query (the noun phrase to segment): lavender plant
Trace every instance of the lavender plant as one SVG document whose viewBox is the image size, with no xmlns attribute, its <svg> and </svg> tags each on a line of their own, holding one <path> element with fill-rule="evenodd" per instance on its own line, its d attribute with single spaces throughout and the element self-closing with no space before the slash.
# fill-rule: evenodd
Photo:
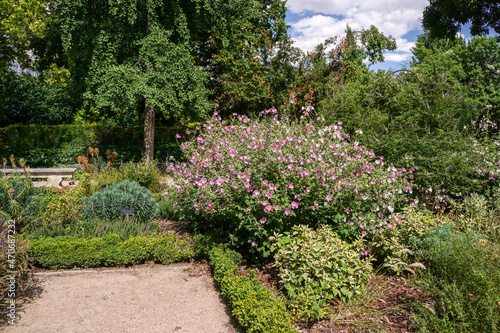
<svg viewBox="0 0 500 333">
<path fill-rule="evenodd" d="M 249 248 L 252 253 L 258 252 L 264 257 L 269 255 L 268 237 L 276 232 L 281 233 L 298 224 L 310 225 L 329 224 L 344 240 L 353 240 L 359 235 L 369 237 L 389 224 L 394 224 L 399 218 L 398 214 L 406 200 L 405 195 L 411 191 L 411 185 L 404 177 L 405 169 L 399 170 L 384 163 L 384 159 L 355 142 L 351 142 L 349 135 L 343 132 L 341 123 L 321 128 L 312 124 L 305 118 L 295 122 L 277 115 L 276 108 L 262 112 L 262 118 L 252 122 L 248 117 L 235 114 L 229 121 L 222 120 L 217 113 L 194 135 L 188 131 L 187 136 L 191 135 L 191 140 L 184 142 L 181 147 L 189 162 L 180 164 L 171 163 L 167 169 L 173 181 L 165 182 L 166 190 L 164 195 L 172 196 L 173 204 L 180 215 L 192 212 L 190 218 L 197 230 L 205 232 L 217 232 L 233 245 Z"/>
</svg>

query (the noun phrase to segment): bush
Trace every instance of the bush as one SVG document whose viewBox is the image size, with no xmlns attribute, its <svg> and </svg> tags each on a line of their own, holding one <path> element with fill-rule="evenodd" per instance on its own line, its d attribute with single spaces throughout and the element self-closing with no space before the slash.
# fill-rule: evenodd
<svg viewBox="0 0 500 333">
<path fill-rule="evenodd" d="M 0 313 L 10 312 L 6 309 L 10 304 L 9 300 L 14 299 L 18 302 L 20 297 L 34 287 L 34 281 L 33 274 L 30 268 L 27 252 L 29 250 L 28 241 L 17 238 L 15 233 L 18 231 L 14 220 L 0 220 Z"/>
<path fill-rule="evenodd" d="M 167 233 L 163 235 L 135 236 L 123 241 L 115 234 L 109 234 L 101 238 L 88 239 L 69 236 L 61 236 L 53 238 L 43 238 L 31 240 L 30 256 L 35 258 L 35 264 L 40 267 L 52 269 L 79 267 L 124 266 L 138 264 L 153 260 L 157 263 L 168 264 L 178 261 L 187 260 L 195 257 L 194 244 L 195 240 L 189 237 L 181 239 L 176 237 L 173 233 Z"/>
<path fill-rule="evenodd" d="M 154 193 L 160 193 L 162 187 L 160 183 L 162 179 L 160 172 L 157 165 L 159 163 L 156 161 L 149 163 L 142 162 L 137 164 L 136 163 L 130 162 L 122 164 L 117 168 L 111 168 L 92 173 L 92 181 L 91 192 L 93 193 L 100 190 L 102 185 L 119 183 L 124 180 L 134 181 L 147 188 Z"/>
<path fill-rule="evenodd" d="M 284 235 L 276 235 L 271 238 L 276 248 L 276 252 L 274 257 L 275 265 L 279 270 L 280 281 L 286 290 L 289 298 L 297 303 L 296 305 L 299 310 L 299 316 L 308 317 L 318 319 L 328 313 L 327 302 L 335 298 L 347 302 L 353 297 L 362 293 L 372 270 L 370 257 L 360 259 L 364 254 L 361 238 L 352 244 L 344 243 L 328 226 L 322 226 L 316 231 L 304 225 L 294 227 L 291 232 Z"/>
<path fill-rule="evenodd" d="M 347 124 L 345 129 L 352 135 L 360 128 L 364 134 L 355 138 L 370 149 L 383 155 L 388 163 L 393 163 L 396 168 L 407 168 L 414 167 L 413 181 L 421 191 L 419 199 L 421 205 L 424 201 L 428 204 L 435 198 L 442 200 L 449 196 L 458 199 L 473 192 L 486 194 L 498 185 L 498 137 L 489 139 L 488 131 L 496 131 L 487 118 L 479 117 L 479 110 L 473 105 L 467 105 L 464 99 L 467 89 L 466 85 L 457 82 L 456 73 L 448 69 L 437 68 L 451 61 L 453 53 L 447 52 L 442 54 L 441 65 L 431 62 L 410 71 L 402 70 L 395 76 L 393 72 L 380 71 L 376 73 L 368 72 L 356 78 L 356 80 L 336 87 L 332 97 L 324 100 L 321 114 L 329 124 L 341 121 Z M 483 114 L 487 103 L 480 102 Z"/>
<path fill-rule="evenodd" d="M 423 332 L 500 332 L 500 246 L 487 241 L 485 236 L 469 231 L 465 233 L 457 232 L 454 224 L 444 224 L 431 229 L 420 245 L 422 257 L 428 267 L 428 274 L 422 274 L 418 286 L 432 297 L 434 305 L 430 308 L 422 304 L 418 307 L 415 316 L 417 327 Z"/>
<path fill-rule="evenodd" d="M 228 302 L 232 309 L 232 314 L 249 333 L 274 333 L 297 332 L 293 329 L 291 317 L 286 310 L 285 305 L 282 300 L 275 298 L 270 290 L 263 286 L 256 277 L 254 271 L 250 271 L 250 276 L 238 276 L 238 265 L 241 261 L 241 255 L 234 251 L 225 249 L 221 246 L 212 248 L 209 252 L 210 265 L 212 266 L 215 280 L 219 283 L 222 295 L 227 298 Z"/>
<path fill-rule="evenodd" d="M 416 249 L 413 247 L 414 239 L 419 239 L 423 238 L 428 230 L 435 222 L 435 218 L 431 215 L 427 215 L 422 212 L 418 212 L 411 206 L 406 212 L 402 218 L 398 218 L 398 222 L 390 225 L 381 232 L 375 235 L 371 243 L 372 249 L 372 253 L 379 263 L 383 265 L 387 268 L 399 274 L 406 270 L 414 274 L 413 268 L 420 267 L 424 267 L 419 263 L 412 263 L 416 258 L 414 253 Z"/>
<path fill-rule="evenodd" d="M 465 231 L 470 229 L 488 236 L 491 241 L 498 243 L 500 243 L 500 191 L 497 190 L 491 201 L 483 196 L 476 193 L 473 193 L 465 198 L 461 207 L 459 207 L 460 215 L 455 221 L 460 230 Z"/>
<path fill-rule="evenodd" d="M 170 164 L 168 170 L 173 178 L 173 184 L 165 184 L 168 188 L 166 194 L 176 199 L 175 204 L 180 214 L 195 211 L 190 217 L 196 230 L 206 232 L 221 231 L 221 236 L 232 245 L 250 248 L 251 252 L 259 251 L 264 257 L 269 255 L 268 238 L 272 233 L 288 231 L 296 223 L 316 225 L 318 221 L 331 225 L 343 239 L 351 240 L 366 231 L 371 235 L 394 219 L 404 200 L 403 195 L 410 190 L 410 186 L 403 178 L 402 171 L 385 165 L 382 157 L 378 157 L 364 147 L 348 141 L 348 135 L 341 132 L 341 125 L 317 128 L 310 124 L 289 122 L 285 119 L 279 120 L 249 122 L 248 118 L 240 116 L 238 126 L 228 125 L 216 116 L 215 121 L 208 121 L 199 135 L 181 146 L 190 163 L 178 165 Z"/>
<path fill-rule="evenodd" d="M 111 220 L 119 218 L 121 208 L 126 207 L 135 208 L 135 214 L 132 218 L 138 221 L 147 221 L 152 219 L 158 214 L 158 204 L 149 190 L 141 186 L 136 182 L 125 180 L 117 184 L 114 184 L 107 189 L 95 193 L 90 197 L 83 197 L 84 204 L 82 212 L 82 216 L 87 219 L 95 218 L 99 218 L 107 220 Z"/>
<path fill-rule="evenodd" d="M 24 224 L 36 218 L 39 211 L 39 202 L 38 198 L 35 194 L 35 189 L 32 181 L 28 174 L 23 175 L 25 176 L 12 178 L 13 177 L 0 177 L 0 211 L 4 212 L 6 217 L 12 218 L 16 220 L 20 230 Z"/>
<path fill-rule="evenodd" d="M 73 222 L 79 219 L 83 203 L 82 198 L 86 192 L 85 188 L 86 188 L 85 181 L 72 188 L 69 187 L 63 188 L 52 187 L 43 189 L 44 193 L 40 195 L 40 202 L 42 222 L 44 226 L 50 226 L 59 225 L 64 227 L 69 223 Z"/>
</svg>

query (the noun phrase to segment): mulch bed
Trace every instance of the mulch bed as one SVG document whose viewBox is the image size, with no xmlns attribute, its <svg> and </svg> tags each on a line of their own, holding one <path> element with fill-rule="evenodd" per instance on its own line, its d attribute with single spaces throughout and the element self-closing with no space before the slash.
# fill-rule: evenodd
<svg viewBox="0 0 500 333">
<path fill-rule="evenodd" d="M 376 288 L 381 290 L 376 299 L 376 312 L 382 314 L 377 319 L 383 326 L 383 332 L 414 332 L 411 326 L 410 311 L 412 305 L 417 301 L 430 303 L 430 297 L 420 290 L 411 285 L 411 276 L 401 277 L 394 277 L 378 275 L 369 283 L 368 288 Z M 357 319 L 362 319 L 355 316 L 351 319 L 352 324 L 338 325 L 328 320 L 314 322 L 297 322 L 296 329 L 303 333 L 340 333 L 371 332 L 371 330 L 356 327 L 355 323 Z M 240 267 L 240 273 L 247 275 L 247 269 L 253 269 L 256 273 L 256 275 L 263 285 L 272 291 L 276 292 L 280 291 L 278 272 L 271 262 L 264 265 L 246 265 Z M 339 301 L 333 300 L 332 305 L 334 310 L 343 304 Z"/>
</svg>

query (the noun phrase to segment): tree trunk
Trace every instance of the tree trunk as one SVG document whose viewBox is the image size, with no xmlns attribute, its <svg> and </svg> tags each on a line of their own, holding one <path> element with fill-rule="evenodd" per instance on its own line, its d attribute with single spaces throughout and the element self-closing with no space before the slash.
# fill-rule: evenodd
<svg viewBox="0 0 500 333">
<path fill-rule="evenodd" d="M 149 106 L 146 99 L 145 110 L 144 135 L 144 146 L 143 157 L 145 162 L 148 163 L 152 162 L 154 159 L 154 139 L 155 117 L 155 106 Z"/>
</svg>

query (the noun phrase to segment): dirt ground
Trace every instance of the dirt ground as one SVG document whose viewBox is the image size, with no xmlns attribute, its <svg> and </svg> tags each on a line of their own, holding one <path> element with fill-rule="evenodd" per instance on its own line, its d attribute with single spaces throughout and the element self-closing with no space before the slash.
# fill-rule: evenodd
<svg viewBox="0 0 500 333">
<path fill-rule="evenodd" d="M 184 263 L 166 266 L 158 265 L 146 265 L 130 268 L 116 269 L 74 270 L 58 272 L 42 272 L 38 273 L 40 295 L 36 296 L 18 311 L 19 316 L 15 326 L 2 327 L 5 333 L 48 332 L 193 332 L 198 333 L 239 332 L 243 331 L 231 317 L 206 264 L 192 263 Z"/>
</svg>

